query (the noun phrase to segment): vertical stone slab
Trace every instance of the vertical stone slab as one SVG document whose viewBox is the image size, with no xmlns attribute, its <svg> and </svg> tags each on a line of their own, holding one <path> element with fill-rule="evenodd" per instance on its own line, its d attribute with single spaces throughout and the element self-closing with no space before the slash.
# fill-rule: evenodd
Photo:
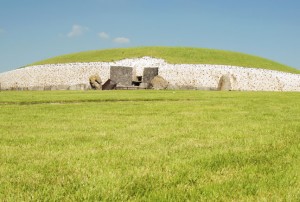
<svg viewBox="0 0 300 202">
<path fill-rule="evenodd" d="M 104 84 L 103 86 L 102 84 L 102 90 L 111 90 L 116 89 L 117 83 L 110 79 L 108 79 Z"/>
<path fill-rule="evenodd" d="M 133 71 L 132 67 L 115 66 L 111 66 L 110 71 L 110 79 L 115 82 L 119 85 L 127 86 L 131 86 L 132 84 L 132 79 Z"/>
<path fill-rule="evenodd" d="M 150 83 L 153 78 L 158 75 L 158 67 L 145 67 L 143 73 L 143 83 Z"/>
<path fill-rule="evenodd" d="M 219 81 L 218 86 L 218 90 L 223 91 L 229 91 L 231 90 L 231 86 L 230 75 L 228 74 L 226 75 L 222 75 Z"/>
<path fill-rule="evenodd" d="M 137 81 L 137 78 L 136 67 L 133 67 L 132 76 L 132 81 Z"/>
</svg>

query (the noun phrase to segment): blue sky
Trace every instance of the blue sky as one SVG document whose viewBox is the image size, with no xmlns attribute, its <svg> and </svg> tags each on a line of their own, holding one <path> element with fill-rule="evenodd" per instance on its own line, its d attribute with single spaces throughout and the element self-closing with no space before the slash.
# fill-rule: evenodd
<svg viewBox="0 0 300 202">
<path fill-rule="evenodd" d="M 300 0 L 294 0 L 25 0 L 0 0 L 0 72 L 11 70 L 36 61 L 63 54 L 90 50 L 123 47 L 150 46 L 182 46 L 211 48 L 241 52 L 261 56 L 300 69 Z"/>
</svg>

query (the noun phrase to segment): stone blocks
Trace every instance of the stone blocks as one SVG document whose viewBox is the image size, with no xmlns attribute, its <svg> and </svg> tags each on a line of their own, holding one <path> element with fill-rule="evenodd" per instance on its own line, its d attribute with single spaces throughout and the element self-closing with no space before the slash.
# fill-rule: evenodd
<svg viewBox="0 0 300 202">
<path fill-rule="evenodd" d="M 145 67 L 143 73 L 143 83 L 150 83 L 153 78 L 158 75 L 158 67 Z"/>
<path fill-rule="evenodd" d="M 132 67 L 116 66 L 111 66 L 110 71 L 110 79 L 117 83 L 117 85 L 126 86 L 130 86 L 132 85 L 132 81 L 133 69 Z"/>
</svg>

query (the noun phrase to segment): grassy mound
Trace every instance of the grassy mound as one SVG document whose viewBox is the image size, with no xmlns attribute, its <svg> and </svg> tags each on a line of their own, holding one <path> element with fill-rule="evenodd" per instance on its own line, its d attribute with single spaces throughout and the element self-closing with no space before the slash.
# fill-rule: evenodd
<svg viewBox="0 0 300 202">
<path fill-rule="evenodd" d="M 59 63 L 88 62 L 106 62 L 115 61 L 127 58 L 135 58 L 139 57 L 148 56 L 165 59 L 168 63 L 175 64 L 205 64 L 228 65 L 247 67 L 268 69 L 281 71 L 285 72 L 296 73 L 300 73 L 300 71 L 291 67 L 266 59 L 259 57 L 246 54 L 228 51 L 216 50 L 212 49 L 194 48 L 172 47 L 138 47 L 136 48 L 125 48 L 101 50 L 88 51 L 70 54 L 59 56 L 41 61 L 31 64 L 32 65 L 54 64 Z"/>
</svg>

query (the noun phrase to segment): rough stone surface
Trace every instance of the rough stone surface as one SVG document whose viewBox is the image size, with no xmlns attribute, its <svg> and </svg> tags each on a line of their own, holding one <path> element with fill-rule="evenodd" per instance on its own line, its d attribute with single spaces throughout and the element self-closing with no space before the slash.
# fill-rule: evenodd
<svg viewBox="0 0 300 202">
<path fill-rule="evenodd" d="M 45 86 L 44 89 L 46 91 L 50 91 L 52 88 L 52 86 Z"/>
<path fill-rule="evenodd" d="M 37 91 L 43 91 L 44 89 L 44 87 L 42 86 L 31 86 L 33 87 L 29 87 L 28 90 Z"/>
<path fill-rule="evenodd" d="M 163 77 L 159 76 L 156 76 L 151 80 L 150 85 L 151 87 L 156 90 L 160 90 L 167 89 L 168 85 L 168 81 L 166 81 Z"/>
<path fill-rule="evenodd" d="M 102 87 L 102 90 L 111 90 L 116 89 L 117 83 L 114 81 L 110 79 L 108 79 L 104 84 Z"/>
<path fill-rule="evenodd" d="M 102 90 L 102 81 L 99 75 L 97 74 L 90 76 L 89 79 L 90 85 L 92 89 L 98 90 Z"/>
<path fill-rule="evenodd" d="M 219 81 L 218 88 L 218 90 L 225 91 L 230 91 L 231 89 L 231 84 L 230 77 L 232 77 L 228 74 L 224 75 L 222 75 Z"/>
<path fill-rule="evenodd" d="M 69 90 L 86 90 L 89 88 L 85 85 L 87 84 L 75 84 L 77 85 L 73 85 L 69 87 Z"/>
<path fill-rule="evenodd" d="M 132 67 L 116 66 L 111 66 L 110 71 L 110 79 L 116 82 L 118 84 L 116 85 L 127 86 L 131 86 L 133 75 L 133 69 Z"/>
<path fill-rule="evenodd" d="M 57 64 L 33 66 L 18 69 L 2 73 L 0 75 L 1 90 L 9 90 L 13 88 L 20 89 L 36 89 L 43 90 L 47 86 L 64 85 L 71 86 L 79 84 L 84 84 L 90 87 L 89 80 L 90 75 L 98 74 L 104 82 L 110 78 L 110 66 L 124 66 L 131 67 L 136 71 L 136 75 L 142 76 L 145 67 L 159 67 L 158 74 L 169 82 L 168 89 L 184 89 L 217 90 L 220 79 L 222 75 L 231 74 L 231 90 L 254 91 L 296 91 L 300 92 L 300 75 L 277 71 L 252 68 L 248 68 L 232 66 L 218 65 L 194 64 L 168 64 L 163 59 L 159 59 L 148 57 L 128 59 L 113 62 L 102 62 L 80 63 Z"/>
<path fill-rule="evenodd" d="M 67 85 L 53 85 L 55 86 L 51 86 L 51 90 L 68 90 L 69 88 L 69 86 Z"/>
<path fill-rule="evenodd" d="M 140 83 L 139 88 L 142 89 L 148 89 L 150 85 L 150 81 L 149 83 Z"/>
<path fill-rule="evenodd" d="M 143 83 L 150 83 L 153 78 L 158 75 L 158 67 L 155 68 L 151 67 L 145 67 L 143 73 L 143 78 L 142 76 Z"/>
</svg>

